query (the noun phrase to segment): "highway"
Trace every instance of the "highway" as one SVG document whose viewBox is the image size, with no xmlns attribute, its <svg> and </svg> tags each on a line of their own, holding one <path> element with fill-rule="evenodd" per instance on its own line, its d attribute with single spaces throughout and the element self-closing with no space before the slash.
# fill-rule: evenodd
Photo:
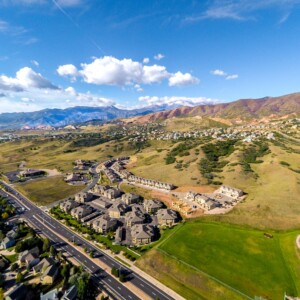
<svg viewBox="0 0 300 300">
<path fill-rule="evenodd" d="M 49 238 L 53 242 L 54 246 L 61 251 L 65 251 L 83 265 L 87 271 L 91 273 L 93 278 L 96 282 L 102 288 L 114 299 L 141 299 L 122 284 L 110 274 L 110 271 L 113 266 L 123 270 L 128 273 L 128 280 L 134 285 L 141 290 L 151 298 L 158 298 L 161 300 L 169 300 L 174 299 L 161 290 L 150 282 L 128 268 L 125 267 L 97 247 L 91 242 L 87 241 L 80 236 L 69 229 L 53 218 L 51 217 L 25 197 L 21 195 L 13 188 L 4 182 L 0 181 L 6 187 L 8 192 L 14 196 L 15 203 L 17 202 L 19 206 L 24 207 L 26 210 L 22 213 L 22 217 L 28 221 L 39 231 Z M 95 258 L 91 259 L 76 249 L 72 242 L 74 242 L 78 245 L 88 250 L 93 252 Z M 108 266 L 109 270 L 101 270 L 94 260 L 98 259 Z M 0 194 L 7 197 L 7 193 L 0 189 Z M 8 198 L 13 201 L 10 196 L 8 194 Z M 93 184 L 95 179 L 94 177 Z"/>
</svg>

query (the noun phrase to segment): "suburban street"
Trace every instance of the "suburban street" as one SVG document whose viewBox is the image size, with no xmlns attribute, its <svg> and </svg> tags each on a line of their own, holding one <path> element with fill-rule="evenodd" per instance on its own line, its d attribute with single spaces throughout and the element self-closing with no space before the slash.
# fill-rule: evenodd
<svg viewBox="0 0 300 300">
<path fill-rule="evenodd" d="M 26 198 L 20 194 L 8 184 L 2 182 L 2 184 L 6 186 L 8 192 L 14 196 L 14 198 L 8 195 L 9 200 L 15 202 L 15 206 L 19 206 L 25 209 L 21 216 L 32 224 L 38 232 L 42 233 L 51 240 L 56 248 L 63 252 L 67 253 L 83 265 L 87 271 L 91 272 L 93 280 L 102 288 L 114 299 L 141 299 L 122 284 L 110 274 L 111 267 L 121 268 L 129 274 L 128 278 L 131 284 L 141 290 L 151 298 L 158 298 L 161 300 L 167 300 L 174 299 L 146 280 L 136 273 L 120 264 L 119 262 L 102 251 L 91 242 L 87 241 L 77 234 L 72 231 L 50 216 Z M 93 251 L 94 257 L 92 260 L 74 246 L 73 242 L 89 251 Z M 109 270 L 102 270 L 94 261 L 98 259 L 108 266 Z M 95 175 L 91 184 L 97 183 L 98 179 Z M 7 197 L 7 193 L 0 189 L 0 194 Z"/>
</svg>

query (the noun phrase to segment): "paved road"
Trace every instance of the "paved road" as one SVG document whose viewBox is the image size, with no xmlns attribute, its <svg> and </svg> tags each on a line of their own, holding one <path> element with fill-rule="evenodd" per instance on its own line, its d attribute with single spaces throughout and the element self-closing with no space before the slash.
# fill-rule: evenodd
<svg viewBox="0 0 300 300">
<path fill-rule="evenodd" d="M 97 246 L 96 248 L 93 243 L 87 241 L 48 215 L 26 198 L 20 194 L 10 186 L 2 182 L 7 188 L 10 193 L 15 196 L 15 202 L 20 206 L 26 208 L 22 216 L 29 221 L 42 233 L 49 237 L 52 242 L 63 251 L 67 252 L 81 263 L 88 271 L 92 273 L 93 278 L 100 285 L 115 299 L 139 299 L 135 294 L 125 287 L 117 280 L 105 271 L 100 269 L 93 261 L 94 260 L 88 258 L 82 253 L 75 248 L 71 241 L 75 241 L 80 246 L 94 252 L 94 257 L 100 260 L 111 268 L 114 266 L 128 272 L 128 278 L 130 282 L 140 289 L 150 297 L 154 299 L 157 297 L 161 300 L 171 300 L 172 298 L 151 283 L 140 276 L 136 273 L 120 264 L 119 262 L 100 250 Z M 7 195 L 4 191 L 0 190 L 0 194 L 5 196 Z M 71 242 L 67 244 L 61 237 Z M 114 293 L 118 296 L 113 296 Z M 110 269 L 106 271 L 110 272 Z"/>
</svg>

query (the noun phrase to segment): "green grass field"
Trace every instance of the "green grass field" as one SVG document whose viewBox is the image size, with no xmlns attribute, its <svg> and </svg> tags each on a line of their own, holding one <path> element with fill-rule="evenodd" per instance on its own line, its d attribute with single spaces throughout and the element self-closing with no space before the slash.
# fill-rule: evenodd
<svg viewBox="0 0 300 300">
<path fill-rule="evenodd" d="M 75 194 L 80 191 L 85 187 L 81 186 L 73 186 L 66 184 L 61 176 L 55 176 L 57 177 L 52 177 L 40 179 L 35 180 L 20 184 L 14 184 L 15 188 L 30 199 L 39 205 L 47 205 L 64 198 Z"/>
<path fill-rule="evenodd" d="M 250 297 L 259 296 L 269 299 L 283 299 L 284 291 L 291 295 L 300 295 L 300 280 L 299 251 L 295 245 L 295 238 L 300 232 L 267 232 L 272 234 L 274 238 L 266 238 L 263 231 L 231 225 L 212 223 L 200 221 L 190 221 L 185 224 L 167 239 L 160 244 L 157 249 L 145 255 L 138 263 L 140 267 L 144 268 L 153 275 L 156 276 L 156 265 L 149 263 L 149 257 L 160 262 L 158 278 L 173 288 L 177 287 L 177 291 L 183 295 L 191 293 L 188 299 L 213 299 L 227 299 L 227 293 L 231 292 L 238 298 L 242 296 L 209 277 L 211 276 Z M 195 275 L 199 279 L 195 284 Z M 211 287 L 215 286 L 217 293 Z M 205 276 L 201 271 L 209 275 Z M 176 277 L 180 271 L 180 277 Z"/>
</svg>

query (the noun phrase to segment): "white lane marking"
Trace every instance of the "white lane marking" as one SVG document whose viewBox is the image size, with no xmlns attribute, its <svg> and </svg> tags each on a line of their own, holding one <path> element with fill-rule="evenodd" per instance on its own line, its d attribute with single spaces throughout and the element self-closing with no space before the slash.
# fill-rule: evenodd
<svg viewBox="0 0 300 300">
<path fill-rule="evenodd" d="M 35 216 L 32 216 L 35 218 L 40 222 L 44 223 L 45 222 L 55 229 L 56 227 L 43 218 L 42 218 L 39 216 L 38 215 L 39 219 Z"/>
</svg>

